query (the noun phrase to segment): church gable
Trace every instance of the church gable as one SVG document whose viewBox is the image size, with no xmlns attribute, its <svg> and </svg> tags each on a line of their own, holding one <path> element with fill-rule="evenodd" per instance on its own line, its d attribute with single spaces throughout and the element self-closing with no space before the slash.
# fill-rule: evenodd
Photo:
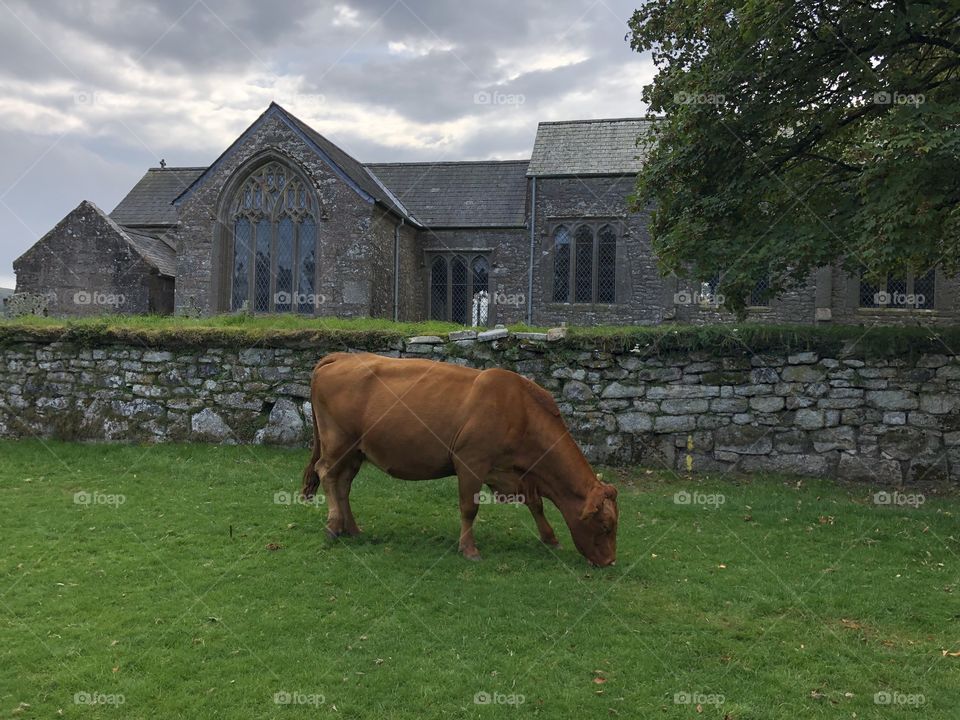
<svg viewBox="0 0 960 720">
<path fill-rule="evenodd" d="M 325 166 L 326 173 L 338 178 L 362 200 L 368 203 L 378 203 L 402 217 L 408 216 L 401 202 L 358 161 L 312 128 L 273 102 L 266 112 L 262 115 L 208 168 L 201 173 L 174 201 L 175 207 L 188 202 L 191 196 L 214 178 L 221 177 L 224 166 L 236 168 L 238 155 L 243 159 L 250 157 L 250 148 L 259 144 L 264 137 L 268 140 L 267 145 L 287 145 L 283 149 L 295 158 L 304 153 L 310 153 Z M 301 145 L 299 152 L 289 145 Z M 308 166 L 316 163 L 306 162 Z"/>
<path fill-rule="evenodd" d="M 392 264 L 382 259 L 392 257 L 393 227 L 407 217 L 400 203 L 360 164 L 274 104 L 174 202 L 179 210 L 177 294 L 177 309 L 182 312 L 225 312 L 245 309 L 260 312 L 307 312 L 314 314 L 370 315 L 384 310 L 374 291 L 389 280 Z M 278 168 L 285 180 L 301 182 L 310 212 L 290 215 L 288 208 L 269 203 L 248 213 L 238 211 L 238 194 L 247 183 L 270 164 Z M 291 302 L 285 296 L 301 288 L 311 297 Z M 316 239 L 311 257 L 304 239 L 312 232 Z M 270 180 L 267 176 L 262 192 L 269 192 Z M 312 279 L 306 267 L 313 265 Z M 377 221 L 382 214 L 390 219 Z"/>
</svg>

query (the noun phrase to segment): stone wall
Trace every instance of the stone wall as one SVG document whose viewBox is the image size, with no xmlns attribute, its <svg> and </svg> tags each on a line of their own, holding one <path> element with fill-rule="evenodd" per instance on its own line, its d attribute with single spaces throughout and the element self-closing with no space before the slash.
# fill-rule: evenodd
<svg viewBox="0 0 960 720">
<path fill-rule="evenodd" d="M 341 336 L 271 336 L 252 349 L 235 340 L 191 339 L 179 335 L 154 350 L 127 336 L 107 340 L 8 333 L 0 339 L 0 438 L 51 437 L 70 439 L 155 442 L 186 441 L 304 445 L 309 441 L 309 376 L 315 361 L 327 352 L 361 347 L 391 356 L 428 357 L 483 368 L 497 366 L 515 369 L 552 391 L 572 432 L 591 461 L 614 465 L 641 465 L 699 471 L 767 471 L 847 478 L 886 484 L 921 481 L 956 482 L 960 477 L 960 357 L 920 346 L 911 357 L 874 354 L 846 340 L 829 348 L 749 351 L 746 344 L 711 350 L 667 349 L 665 342 L 633 346 L 562 335 L 512 335 L 496 329 L 474 338 L 468 331 L 453 336 L 460 339 Z"/>
</svg>

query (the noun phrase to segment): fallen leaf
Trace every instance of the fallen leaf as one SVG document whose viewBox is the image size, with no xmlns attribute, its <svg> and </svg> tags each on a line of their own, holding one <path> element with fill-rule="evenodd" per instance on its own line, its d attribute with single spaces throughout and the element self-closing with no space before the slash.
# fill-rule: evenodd
<svg viewBox="0 0 960 720">
<path fill-rule="evenodd" d="M 276 551 L 281 549 L 284 547 L 280 544 L 276 543 L 271 543 L 267 544 L 266 549 L 270 551 Z"/>
<path fill-rule="evenodd" d="M 593 678 L 593 683 L 598 684 L 602 684 L 607 682 L 606 678 L 600 677 L 597 677 Z"/>
<path fill-rule="evenodd" d="M 960 651 L 956 651 L 956 652 L 951 651 L 943 650 L 942 655 L 946 657 L 960 657 Z"/>
</svg>

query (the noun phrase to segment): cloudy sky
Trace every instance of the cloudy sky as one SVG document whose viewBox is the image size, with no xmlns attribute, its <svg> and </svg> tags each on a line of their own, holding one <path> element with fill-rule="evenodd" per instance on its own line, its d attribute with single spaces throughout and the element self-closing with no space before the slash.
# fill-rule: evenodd
<svg viewBox="0 0 960 720">
<path fill-rule="evenodd" d="M 109 212 L 147 169 L 164 157 L 169 165 L 200 166 L 212 162 L 274 99 L 362 161 L 528 158 L 539 120 L 637 116 L 647 111 L 639 96 L 654 72 L 649 57 L 634 54 L 625 40 L 626 24 L 638 0 L 58 0 L 0 0 L 0 215 L 0 287 L 14 287 L 12 261 L 85 198 Z"/>
</svg>

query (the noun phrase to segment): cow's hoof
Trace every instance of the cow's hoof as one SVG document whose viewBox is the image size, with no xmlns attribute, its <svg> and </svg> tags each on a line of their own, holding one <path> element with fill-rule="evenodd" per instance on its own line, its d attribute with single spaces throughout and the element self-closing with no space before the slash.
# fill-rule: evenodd
<svg viewBox="0 0 960 720">
<path fill-rule="evenodd" d="M 328 527 L 324 530 L 327 536 L 330 540 L 336 540 L 344 534 L 344 531 L 340 530 L 335 530 Z"/>
<path fill-rule="evenodd" d="M 542 539 L 542 543 L 547 546 L 553 548 L 560 548 L 560 542 L 555 538 L 548 538 L 546 539 Z"/>
<path fill-rule="evenodd" d="M 461 550 L 461 552 L 465 559 L 476 562 L 482 559 L 480 552 L 474 549 L 473 551 Z"/>
</svg>

